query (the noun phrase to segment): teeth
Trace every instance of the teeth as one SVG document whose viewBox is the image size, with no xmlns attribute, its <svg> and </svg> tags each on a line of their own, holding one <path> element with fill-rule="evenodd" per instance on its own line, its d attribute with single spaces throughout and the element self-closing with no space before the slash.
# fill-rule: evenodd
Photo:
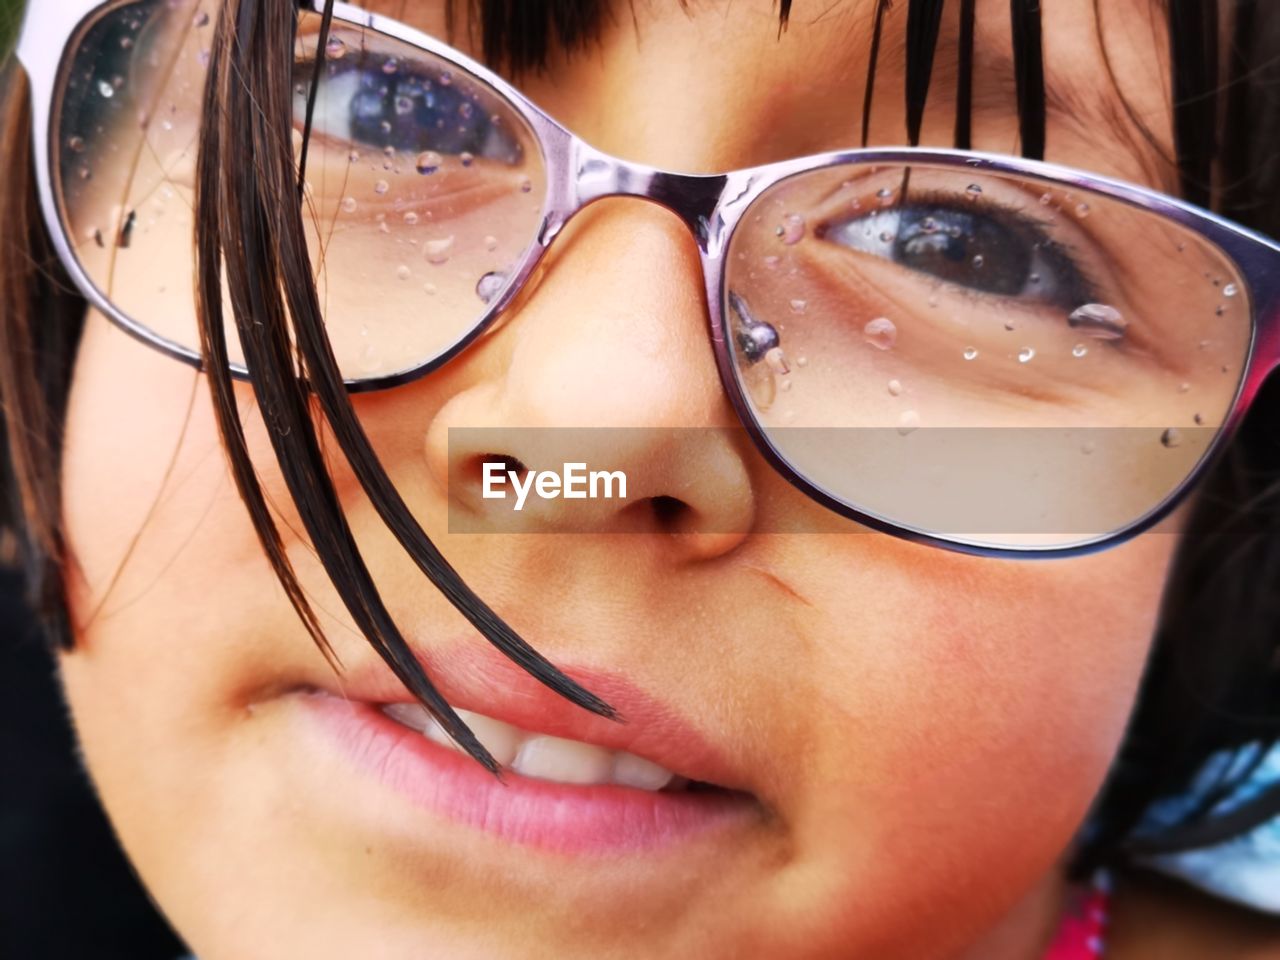
<svg viewBox="0 0 1280 960">
<path fill-rule="evenodd" d="M 517 728 L 501 721 L 466 710 L 456 710 L 458 714 L 498 763 L 503 766 L 510 766 L 515 759 L 525 734 Z"/>
<path fill-rule="evenodd" d="M 456 710 L 459 715 L 499 764 L 527 777 L 578 785 L 613 784 L 650 791 L 661 790 L 673 781 L 672 772 L 639 756 L 569 739 L 530 733 L 496 719 L 470 711 Z M 395 703 L 383 705 L 382 711 L 393 720 L 422 734 L 436 743 L 460 750 L 420 704 Z"/>
<path fill-rule="evenodd" d="M 512 767 L 515 772 L 531 777 L 573 784 L 595 784 L 609 782 L 613 761 L 612 752 L 604 748 L 567 739 L 549 736 L 534 736 L 523 743 Z"/>
<path fill-rule="evenodd" d="M 615 757 L 612 778 L 615 783 L 640 789 L 654 791 L 660 790 L 672 780 L 673 776 L 672 772 L 636 755 L 620 751 Z"/>
</svg>

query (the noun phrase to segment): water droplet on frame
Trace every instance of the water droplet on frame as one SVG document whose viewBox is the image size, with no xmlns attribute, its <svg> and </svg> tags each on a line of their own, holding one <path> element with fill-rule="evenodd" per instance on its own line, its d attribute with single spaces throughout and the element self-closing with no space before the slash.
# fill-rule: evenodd
<svg viewBox="0 0 1280 960">
<path fill-rule="evenodd" d="M 889 350 L 895 345 L 898 330 L 895 323 L 886 317 L 878 317 L 868 322 L 864 327 L 863 333 L 867 342 L 881 350 Z"/>
<path fill-rule="evenodd" d="M 506 275 L 496 271 L 491 271 L 483 275 L 476 284 L 476 294 L 482 302 L 488 304 L 501 292 L 507 281 Z"/>
</svg>

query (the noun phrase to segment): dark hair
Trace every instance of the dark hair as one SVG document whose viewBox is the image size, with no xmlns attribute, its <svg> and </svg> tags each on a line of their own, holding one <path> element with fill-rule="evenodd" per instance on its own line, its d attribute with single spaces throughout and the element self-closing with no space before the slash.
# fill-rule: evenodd
<svg viewBox="0 0 1280 960">
<path fill-rule="evenodd" d="M 468 588 L 421 530 L 378 461 L 353 410 L 326 337 L 303 230 L 301 176 L 289 141 L 296 0 L 225 0 L 211 52 L 197 179 L 197 287 L 204 366 L 232 472 L 268 558 L 307 629 L 327 656 L 327 641 L 294 576 L 249 457 L 231 384 L 223 319 L 223 285 L 281 469 L 311 542 L 353 619 L 398 677 L 475 757 L 496 770 L 491 757 L 439 696 L 385 608 L 353 538 L 321 452 L 317 430 L 328 429 L 384 522 L 430 580 L 497 648 L 572 701 L 607 716 L 611 709 L 546 662 Z M 1159 797 L 1183 789 L 1210 754 L 1280 737 L 1280 386 L 1274 379 L 1260 394 L 1242 430 L 1204 485 L 1173 571 L 1151 661 L 1128 734 L 1077 864 L 1117 862 L 1136 846 L 1130 835 L 1139 816 Z M 85 309 L 54 256 L 34 195 L 26 80 L 12 64 L 7 69 L 3 126 L 10 161 L 0 203 L 7 238 L 0 252 L 0 373 L 4 530 L 9 531 L 25 569 L 32 602 L 60 647 L 72 646 L 62 576 L 70 558 L 62 535 L 59 490 L 61 428 L 72 363 Z M 1169 23 L 1176 167 L 1183 194 L 1267 233 L 1280 229 L 1280 110 L 1271 102 L 1280 56 L 1280 8 L 1257 0 L 1235 0 L 1230 55 L 1219 64 L 1218 0 L 1153 0 L 1151 12 Z M 541 69 L 553 44 L 571 50 L 590 44 L 609 11 L 604 0 L 468 0 L 487 59 L 515 73 Z M 1045 148 L 1045 96 L 1039 0 L 1011 0 L 1016 102 L 1022 152 L 1038 158 Z M 917 143 L 945 0 L 908 0 L 905 99 L 908 141 Z M 1273 790 L 1225 820 L 1208 816 L 1225 783 L 1178 828 L 1143 844 L 1145 852 L 1194 845 L 1239 832 L 1280 812 L 1280 790 Z M 974 2 L 960 0 L 955 142 L 969 146 Z M 869 110 L 887 0 L 875 3 L 865 102 Z M 779 30 L 785 29 L 793 4 L 780 0 Z M 322 61 L 330 14 L 326 8 L 318 46 Z"/>
</svg>

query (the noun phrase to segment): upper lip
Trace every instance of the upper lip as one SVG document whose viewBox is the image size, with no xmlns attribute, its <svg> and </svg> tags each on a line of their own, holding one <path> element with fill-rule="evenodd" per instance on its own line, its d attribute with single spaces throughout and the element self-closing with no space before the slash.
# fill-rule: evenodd
<svg viewBox="0 0 1280 960">
<path fill-rule="evenodd" d="M 458 642 L 443 651 L 417 651 L 418 657 L 438 690 L 453 707 L 486 715 L 535 734 L 546 734 L 633 753 L 690 780 L 744 792 L 753 792 L 740 771 L 686 717 L 616 673 L 559 665 L 565 673 L 613 706 L 623 719 L 611 720 L 592 714 L 557 695 L 492 648 L 471 642 Z M 375 660 L 355 666 L 322 687 L 337 696 L 379 704 L 416 702 L 385 666 Z"/>
</svg>

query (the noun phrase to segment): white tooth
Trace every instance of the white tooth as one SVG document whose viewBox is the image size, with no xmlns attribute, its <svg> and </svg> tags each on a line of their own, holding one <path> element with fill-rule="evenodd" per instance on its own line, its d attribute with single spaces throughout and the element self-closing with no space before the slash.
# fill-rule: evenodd
<svg viewBox="0 0 1280 960">
<path fill-rule="evenodd" d="M 601 747 L 551 736 L 533 736 L 522 744 L 512 766 L 513 770 L 525 776 L 571 784 L 608 783 L 613 762 L 612 752 Z"/>
<path fill-rule="evenodd" d="M 432 722 L 431 717 L 424 707 L 416 703 L 392 703 L 383 705 L 382 712 L 389 717 L 399 723 L 414 730 L 421 732 Z"/>
<path fill-rule="evenodd" d="M 660 790 L 672 780 L 673 773 L 652 762 L 628 752 L 619 752 L 615 758 L 612 776 L 613 783 L 645 790 L 654 791 Z"/>
<path fill-rule="evenodd" d="M 483 745 L 500 765 L 507 766 L 511 764 L 526 736 L 524 732 L 506 723 L 484 715 L 464 710 L 457 710 L 458 715 L 470 728 Z"/>
<path fill-rule="evenodd" d="M 453 742 L 442 726 L 432 717 L 423 731 L 424 736 L 428 739 L 438 744 L 446 746 L 454 746 Z"/>
</svg>

